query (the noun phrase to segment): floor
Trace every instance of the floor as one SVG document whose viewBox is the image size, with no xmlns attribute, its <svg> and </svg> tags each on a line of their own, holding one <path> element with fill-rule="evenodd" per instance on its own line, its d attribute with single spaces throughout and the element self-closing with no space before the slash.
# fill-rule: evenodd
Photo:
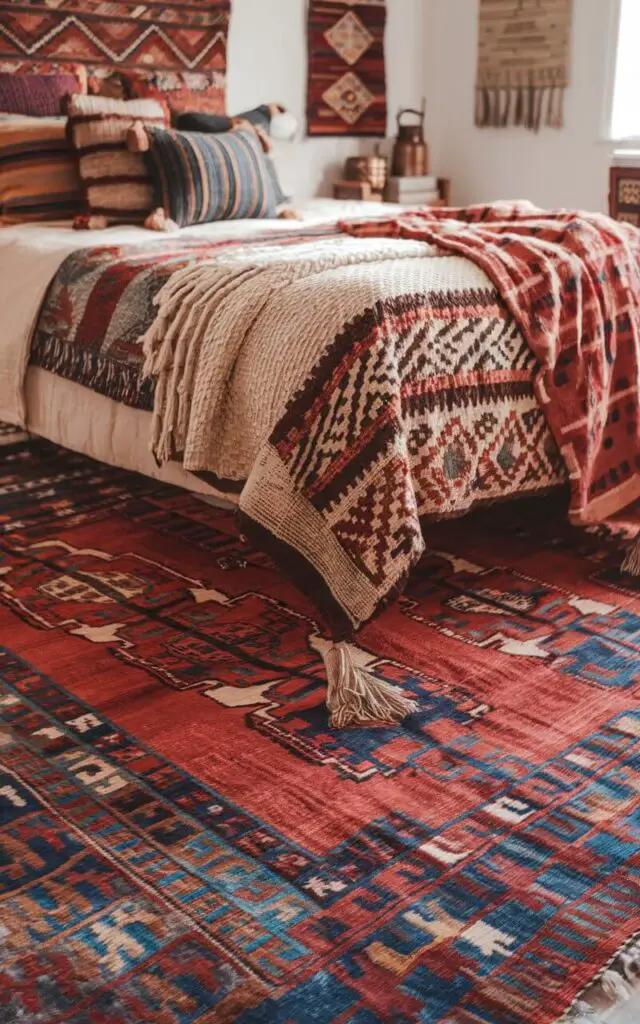
<svg viewBox="0 0 640 1024">
<path fill-rule="evenodd" d="M 0 778 L 0 865 L 0 971 L 1 1024 L 397 1024 L 449 1024 L 454 1020 L 553 1024 L 587 979 L 602 963 L 610 966 L 582 995 L 562 1024 L 640 1024 L 640 941 L 627 941 L 640 927 L 638 820 L 640 784 L 640 586 L 619 574 L 620 539 L 573 531 L 545 503 L 486 509 L 471 519 L 433 526 L 428 551 L 405 595 L 351 644 L 352 658 L 417 699 L 417 711 L 398 726 L 329 729 L 323 652 L 329 644 L 310 601 L 239 537 L 234 518 L 169 487 L 103 467 L 38 442 L 23 444 L 0 426 L 0 756 L 6 775 Z"/>
</svg>

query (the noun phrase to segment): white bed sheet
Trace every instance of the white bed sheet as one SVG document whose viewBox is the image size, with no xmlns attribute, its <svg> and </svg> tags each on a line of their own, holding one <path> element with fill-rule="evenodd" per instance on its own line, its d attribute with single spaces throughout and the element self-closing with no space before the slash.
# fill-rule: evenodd
<svg viewBox="0 0 640 1024">
<path fill-rule="evenodd" d="M 157 468 L 148 448 L 151 414 L 125 406 L 75 383 L 28 364 L 30 341 L 46 291 L 63 260 L 76 249 L 106 245 L 157 243 L 159 234 L 137 227 L 114 227 L 102 231 L 76 232 L 67 224 L 31 224 L 0 228 L 0 420 L 23 426 L 33 433 L 95 459 L 189 489 L 216 500 L 236 502 L 181 469 L 177 463 Z M 400 205 L 316 199 L 295 207 L 302 220 L 301 227 L 335 223 L 338 219 L 385 215 L 405 209 Z M 234 238 L 250 238 L 257 233 L 292 231 L 297 222 L 290 220 L 219 222 L 180 230 L 181 237 L 223 240 Z"/>
</svg>

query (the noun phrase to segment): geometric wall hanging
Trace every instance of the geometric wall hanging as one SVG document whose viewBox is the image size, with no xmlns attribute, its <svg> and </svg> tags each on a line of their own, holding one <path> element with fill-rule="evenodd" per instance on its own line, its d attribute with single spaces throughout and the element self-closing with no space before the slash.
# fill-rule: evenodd
<svg viewBox="0 0 640 1024">
<path fill-rule="evenodd" d="M 564 92 L 569 83 L 571 33 L 572 23 L 572 0 L 480 0 L 475 124 L 481 127 L 504 127 L 515 124 L 537 132 L 542 124 L 560 128 L 563 123 Z"/>
<path fill-rule="evenodd" d="M 308 79 L 307 134 L 315 136 L 369 136 L 382 137 L 386 136 L 387 122 L 384 41 L 386 14 L 385 0 L 310 0 L 308 20 Z"/>
</svg>

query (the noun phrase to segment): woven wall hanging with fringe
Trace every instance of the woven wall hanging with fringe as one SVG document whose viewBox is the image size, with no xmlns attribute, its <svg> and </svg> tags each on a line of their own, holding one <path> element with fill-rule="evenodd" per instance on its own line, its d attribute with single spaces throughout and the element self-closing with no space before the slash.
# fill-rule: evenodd
<svg viewBox="0 0 640 1024">
<path fill-rule="evenodd" d="M 478 61 L 475 124 L 481 127 L 506 127 L 514 124 L 537 132 L 542 125 L 557 127 L 563 126 L 564 92 L 569 83 L 572 16 L 572 0 L 480 0 Z"/>
</svg>

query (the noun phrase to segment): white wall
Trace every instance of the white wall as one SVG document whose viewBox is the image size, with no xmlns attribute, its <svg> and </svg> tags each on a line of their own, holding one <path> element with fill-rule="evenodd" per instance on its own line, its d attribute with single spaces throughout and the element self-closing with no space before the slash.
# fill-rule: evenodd
<svg viewBox="0 0 640 1024">
<path fill-rule="evenodd" d="M 360 152 L 373 152 L 373 140 L 341 139 L 305 139 L 304 134 L 307 54 L 306 33 L 307 0 L 233 0 L 228 52 L 228 110 L 232 114 L 264 102 L 280 102 L 300 120 L 300 130 L 296 142 L 278 145 L 277 157 L 284 185 L 293 188 L 298 199 L 318 194 L 330 194 L 332 180 L 341 177 L 345 158 Z M 424 89 L 424 15 L 428 0 L 389 0 L 386 36 L 387 93 L 390 132 L 395 124 L 395 116 L 399 107 L 419 105 Z"/>
<path fill-rule="evenodd" d="M 602 142 L 610 74 L 611 43 L 618 0 L 574 0 L 574 21 L 572 55 L 572 83 L 565 100 L 565 128 L 558 130 L 544 127 L 538 135 L 522 129 L 478 129 L 473 125 L 478 0 L 424 0 L 429 3 L 426 30 L 426 71 L 432 165 L 437 174 L 453 178 L 453 202 L 465 203 L 502 198 L 527 198 L 544 207 L 575 207 L 607 212 L 608 174 L 613 147 Z"/>
</svg>

